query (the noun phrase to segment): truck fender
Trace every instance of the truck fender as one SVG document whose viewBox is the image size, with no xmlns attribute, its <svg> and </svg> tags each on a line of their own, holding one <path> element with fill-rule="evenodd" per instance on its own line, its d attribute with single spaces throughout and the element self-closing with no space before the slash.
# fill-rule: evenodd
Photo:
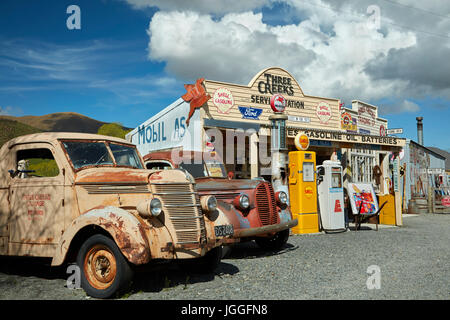
<svg viewBox="0 0 450 320">
<path fill-rule="evenodd" d="M 52 260 L 52 266 L 56 266 L 61 265 L 64 261 L 73 240 L 76 236 L 78 232 L 87 226 L 96 226 L 101 228 L 110 234 L 113 239 L 122 253 L 127 259 L 130 262 L 137 265 L 149 262 L 150 258 L 150 250 L 145 231 L 145 227 L 134 215 L 123 209 L 111 206 L 101 206 L 90 210 L 76 218 L 64 232 L 60 240 L 54 256 Z"/>
</svg>

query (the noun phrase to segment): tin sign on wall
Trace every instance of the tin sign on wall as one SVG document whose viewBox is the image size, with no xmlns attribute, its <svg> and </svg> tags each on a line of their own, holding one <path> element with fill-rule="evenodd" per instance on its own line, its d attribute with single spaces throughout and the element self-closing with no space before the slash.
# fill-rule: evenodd
<svg viewBox="0 0 450 320">
<path fill-rule="evenodd" d="M 320 123 L 325 124 L 329 121 L 332 115 L 332 112 L 329 104 L 325 102 L 319 102 L 316 109 L 316 114 L 320 121 Z"/>
<path fill-rule="evenodd" d="M 234 100 L 231 91 L 226 88 L 222 87 L 223 88 L 218 88 L 215 92 L 213 98 L 213 102 L 214 104 L 217 108 L 219 113 L 228 114 L 233 106 L 234 104 Z"/>
<path fill-rule="evenodd" d="M 286 105 L 286 99 L 280 94 L 276 94 L 272 96 L 270 100 L 270 104 L 273 111 L 277 113 L 281 113 L 284 112 Z"/>
<path fill-rule="evenodd" d="M 380 125 L 380 136 L 386 136 L 386 130 L 384 126 L 382 125 Z"/>
<path fill-rule="evenodd" d="M 357 132 L 357 129 L 356 118 L 354 118 L 347 112 L 345 112 L 341 114 L 341 128 L 349 132 Z"/>
<path fill-rule="evenodd" d="M 243 120 L 244 119 L 259 120 L 259 116 L 260 116 L 263 110 L 263 109 L 258 108 L 248 107 L 239 106 L 238 108 L 242 115 Z"/>
</svg>

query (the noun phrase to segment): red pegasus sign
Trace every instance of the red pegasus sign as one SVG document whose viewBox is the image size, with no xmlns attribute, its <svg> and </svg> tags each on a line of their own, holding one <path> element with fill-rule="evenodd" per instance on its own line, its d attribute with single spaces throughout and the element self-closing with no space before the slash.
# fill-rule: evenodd
<svg viewBox="0 0 450 320">
<path fill-rule="evenodd" d="M 190 109 L 188 117 L 186 121 L 187 126 L 189 126 L 190 119 L 193 115 L 196 109 L 200 108 L 204 104 L 212 97 L 208 94 L 206 94 L 206 90 L 202 84 L 205 78 L 198 78 L 195 85 L 191 84 L 185 84 L 184 86 L 187 92 L 187 93 L 182 96 L 182 99 L 187 102 L 190 102 Z"/>
</svg>

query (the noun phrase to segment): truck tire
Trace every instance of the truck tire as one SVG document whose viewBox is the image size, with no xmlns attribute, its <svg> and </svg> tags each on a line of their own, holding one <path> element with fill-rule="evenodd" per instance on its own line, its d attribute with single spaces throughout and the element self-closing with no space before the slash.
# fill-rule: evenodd
<svg viewBox="0 0 450 320">
<path fill-rule="evenodd" d="M 222 258 L 223 253 L 222 250 L 222 246 L 220 246 L 210 250 L 204 257 L 198 258 L 188 259 L 181 262 L 182 267 L 190 272 L 203 274 L 207 273 L 211 273 L 215 271 L 220 263 Z"/>
<path fill-rule="evenodd" d="M 81 272 L 81 286 L 89 296 L 96 298 L 109 298 L 116 294 L 121 294 L 129 288 L 133 276 L 133 272 L 125 257 L 122 254 L 114 241 L 106 236 L 101 234 L 95 234 L 87 239 L 81 246 L 77 256 L 77 264 Z"/>
<path fill-rule="evenodd" d="M 276 233 L 274 236 L 270 237 L 260 237 L 255 239 L 255 241 L 259 247 L 263 249 L 270 250 L 278 250 L 282 248 L 287 242 L 289 237 L 290 231 L 291 230 L 287 229 Z"/>
</svg>

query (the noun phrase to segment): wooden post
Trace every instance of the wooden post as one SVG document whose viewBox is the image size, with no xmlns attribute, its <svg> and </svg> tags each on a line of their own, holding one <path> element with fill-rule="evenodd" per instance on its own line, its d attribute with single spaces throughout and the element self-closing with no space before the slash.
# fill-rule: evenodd
<svg viewBox="0 0 450 320">
<path fill-rule="evenodd" d="M 428 213 L 432 213 L 433 211 L 433 203 L 432 203 L 434 198 L 433 194 L 433 190 L 432 185 L 428 182 L 427 181 L 427 186 L 428 202 L 427 201 L 428 207 Z"/>
</svg>

